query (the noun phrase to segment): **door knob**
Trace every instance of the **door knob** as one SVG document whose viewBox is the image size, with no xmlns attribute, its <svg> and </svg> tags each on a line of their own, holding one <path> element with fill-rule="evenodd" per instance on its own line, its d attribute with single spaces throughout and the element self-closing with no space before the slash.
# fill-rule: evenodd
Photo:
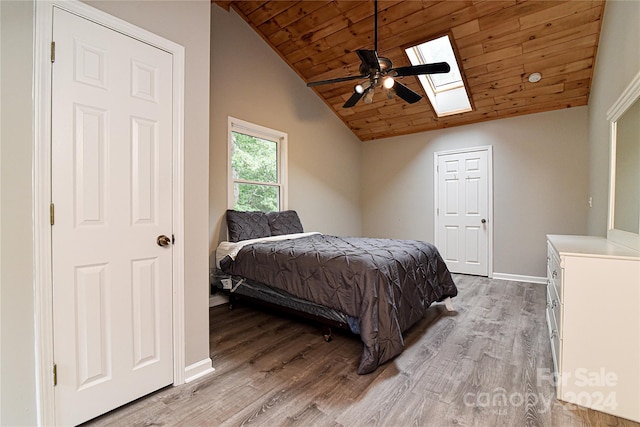
<svg viewBox="0 0 640 427">
<path fill-rule="evenodd" d="M 161 235 L 157 237 L 157 244 L 162 247 L 165 247 L 170 245 L 171 243 L 171 239 L 165 235 Z"/>
<path fill-rule="evenodd" d="M 487 222 L 486 219 L 482 218 L 484 219 L 481 219 L 481 223 L 484 224 Z"/>
</svg>

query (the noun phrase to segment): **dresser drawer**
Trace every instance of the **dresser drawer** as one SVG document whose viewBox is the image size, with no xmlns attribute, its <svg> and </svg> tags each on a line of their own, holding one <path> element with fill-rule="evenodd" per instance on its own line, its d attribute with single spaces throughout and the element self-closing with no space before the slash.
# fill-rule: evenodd
<svg viewBox="0 0 640 427">
<path fill-rule="evenodd" d="M 559 297 L 555 284 L 551 281 L 547 288 L 547 307 L 553 312 L 556 325 L 556 330 L 559 338 L 562 338 L 562 313 L 563 305 Z"/>
<path fill-rule="evenodd" d="M 556 375 L 560 375 L 563 369 L 561 365 L 562 361 L 561 348 L 562 343 L 562 339 L 556 336 L 557 337 L 553 337 L 551 341 L 554 354 L 553 353 L 554 359 L 554 367 Z M 557 397 L 560 393 L 556 384 L 556 389 Z"/>
<path fill-rule="evenodd" d="M 561 357 L 560 353 L 561 349 L 561 340 L 558 331 L 558 327 L 553 309 L 551 307 L 551 301 L 548 293 L 547 300 L 547 305 L 546 314 L 549 334 L 551 346 L 553 362 L 554 366 L 554 372 L 556 373 L 560 372 L 560 365 Z"/>
<path fill-rule="evenodd" d="M 547 275 L 548 279 L 555 287 L 558 298 L 560 303 L 564 302 L 563 301 L 563 273 L 559 256 L 551 244 L 548 244 L 547 265 Z"/>
</svg>

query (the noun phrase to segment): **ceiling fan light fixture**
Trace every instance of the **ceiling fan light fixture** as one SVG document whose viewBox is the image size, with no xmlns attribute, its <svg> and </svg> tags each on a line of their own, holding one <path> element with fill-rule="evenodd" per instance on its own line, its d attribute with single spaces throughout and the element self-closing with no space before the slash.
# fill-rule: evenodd
<svg viewBox="0 0 640 427">
<path fill-rule="evenodd" d="M 372 103 L 373 100 L 374 90 L 372 86 L 371 88 L 369 88 L 364 96 L 363 101 L 364 103 L 368 104 Z"/>
<path fill-rule="evenodd" d="M 354 86 L 354 92 L 360 94 L 362 94 L 363 93 L 365 89 L 363 85 L 362 84 L 358 84 Z"/>
<path fill-rule="evenodd" d="M 395 84 L 395 80 L 392 77 L 388 76 L 384 78 L 383 83 L 383 87 L 387 89 L 391 89 L 394 85 Z"/>
</svg>

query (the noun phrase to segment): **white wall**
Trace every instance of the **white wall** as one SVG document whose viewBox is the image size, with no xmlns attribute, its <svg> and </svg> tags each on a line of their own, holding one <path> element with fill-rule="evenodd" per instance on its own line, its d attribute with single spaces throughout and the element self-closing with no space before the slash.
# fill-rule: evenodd
<svg viewBox="0 0 640 427">
<path fill-rule="evenodd" d="M 0 425 L 35 425 L 35 411 L 34 309 L 33 268 L 32 192 L 33 104 L 32 100 L 33 38 L 33 3 L 28 1 L 3 1 L 0 11 L 1 57 L 1 129 L 0 201 L 2 237 L 0 241 L 1 264 L 0 291 L 2 296 L 0 311 L 2 344 L 0 358 L 0 414 Z"/>
<path fill-rule="evenodd" d="M 0 213 L 2 234 L 1 247 L 1 343 L 0 391 L 2 396 L 0 425 L 36 425 L 34 321 L 32 191 L 32 168 L 34 136 L 32 85 L 33 63 L 34 1 L 3 1 L 0 11 L 1 51 L 1 127 Z M 170 1 L 118 1 L 88 2 L 93 6 L 185 46 L 186 54 L 185 119 L 185 296 L 186 364 L 196 363 L 209 357 L 208 286 L 208 250 L 209 104 L 210 4 L 208 0 L 174 0 Z"/>
<path fill-rule="evenodd" d="M 0 102 L 0 166 L 2 163 L 2 131 L 1 133 L 2 125 L 2 103 Z M 2 32 L 0 29 L 0 81 L 2 81 Z M 0 241 L 2 241 L 2 199 L 0 196 Z M 2 354 L 2 317 L 0 313 L 0 358 Z M 2 247 L 0 244 L 0 282 L 1 284 L 2 272 Z M 2 402 L 2 370 L 0 365 L 0 402 Z M 2 287 L 0 284 L 0 309 L 2 306 Z M 2 2 L 0 2 L 0 22 L 2 18 Z M 2 99 L 2 84 L 0 83 L 0 101 Z M 2 419 L 2 406 L 0 403 L 0 423 Z M 2 187 L 2 175 L 0 171 L 0 190 Z M 1 21 L 0 26 L 1 28 Z"/>
<path fill-rule="evenodd" d="M 606 236 L 608 208 L 609 150 L 609 123 L 606 119 L 607 112 L 640 69 L 640 0 L 609 0 L 606 2 L 589 104 L 589 136 L 590 158 L 589 172 L 590 178 L 590 193 L 593 197 L 594 207 L 590 212 L 588 223 L 588 233 L 594 235 Z"/>
<path fill-rule="evenodd" d="M 545 276 L 546 255 L 545 237 L 547 233 L 564 234 L 585 234 L 587 219 L 588 160 L 587 107 L 574 108 L 492 121 L 417 134 L 366 142 L 363 149 L 363 234 L 378 237 L 415 239 L 434 241 L 433 164 L 434 152 L 465 147 L 492 145 L 494 158 L 494 272 L 539 277 Z"/>
<path fill-rule="evenodd" d="M 234 117 L 288 133 L 289 208 L 297 210 L 305 229 L 340 235 L 360 235 L 360 142 L 348 129 L 263 40 L 233 11 L 229 12 L 215 5 L 212 7 L 211 104 L 210 203 L 210 249 L 213 253 L 219 241 L 226 239 L 226 224 L 223 220 L 227 204 L 227 116 Z"/>
</svg>

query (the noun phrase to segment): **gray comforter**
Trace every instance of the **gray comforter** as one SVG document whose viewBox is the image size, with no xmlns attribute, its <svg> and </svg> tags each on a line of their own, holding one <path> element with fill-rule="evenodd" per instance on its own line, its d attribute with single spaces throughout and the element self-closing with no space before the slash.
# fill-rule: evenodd
<svg viewBox="0 0 640 427">
<path fill-rule="evenodd" d="M 419 241 L 361 238 L 346 238 L 324 235 L 313 235 L 303 238 L 250 244 L 242 248 L 234 261 L 229 257 L 224 258 L 220 264 L 222 270 L 226 273 L 245 277 L 285 291 L 300 298 L 333 308 L 359 319 L 361 338 L 364 346 L 358 370 L 359 375 L 374 371 L 380 365 L 401 353 L 404 345 L 402 333 L 423 317 L 430 304 L 457 295 L 457 289 L 445 264 L 437 250 L 432 244 Z"/>
</svg>

